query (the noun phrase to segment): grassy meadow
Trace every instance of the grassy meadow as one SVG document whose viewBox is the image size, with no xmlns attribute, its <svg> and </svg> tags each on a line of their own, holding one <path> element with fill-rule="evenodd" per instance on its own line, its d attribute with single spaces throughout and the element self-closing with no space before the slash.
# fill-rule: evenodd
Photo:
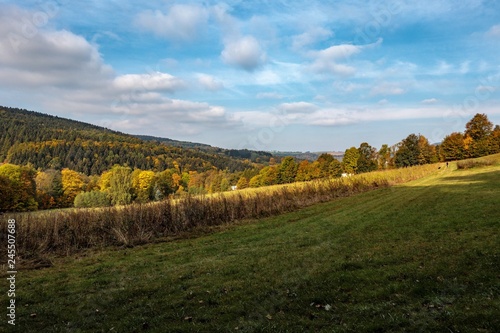
<svg viewBox="0 0 500 333">
<path fill-rule="evenodd" d="M 455 163 L 416 181 L 339 198 L 268 218 L 252 219 L 212 227 L 212 232 L 193 237 L 126 248 L 90 250 L 64 257 L 54 257 L 52 267 L 18 272 L 17 297 L 18 332 L 500 332 L 500 236 L 500 167 L 497 156 L 492 163 L 459 170 Z"/>
</svg>

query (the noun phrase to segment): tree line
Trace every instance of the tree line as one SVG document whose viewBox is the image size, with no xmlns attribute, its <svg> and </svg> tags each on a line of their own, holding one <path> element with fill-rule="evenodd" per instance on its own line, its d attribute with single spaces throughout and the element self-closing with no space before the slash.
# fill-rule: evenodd
<svg viewBox="0 0 500 333">
<path fill-rule="evenodd" d="M 173 158 L 168 164 L 158 164 L 158 160 L 144 153 L 144 158 L 153 160 L 153 166 L 148 164 L 141 168 L 118 163 L 99 174 L 89 174 L 69 168 L 60 168 L 60 165 L 51 165 L 47 168 L 36 168 L 34 164 L 24 166 L 7 163 L 0 166 L 0 211 L 23 211 L 70 207 L 92 207 L 128 204 L 134 202 L 144 203 L 161 200 L 169 196 L 175 195 L 216 193 L 237 188 L 257 187 L 311 180 L 330 177 L 339 177 L 343 174 L 356 174 L 379 170 L 398 168 L 486 155 L 500 152 L 500 128 L 492 124 L 484 114 L 477 114 L 467 123 L 465 133 L 453 133 L 445 137 L 440 145 L 431 145 L 423 135 L 411 134 L 396 145 L 392 146 L 385 144 L 378 150 L 365 142 L 358 147 L 352 147 L 346 150 L 341 161 L 326 153 L 319 156 L 316 161 L 311 162 L 307 160 L 299 161 L 290 156 L 280 159 L 270 158 L 268 165 L 246 164 L 247 168 L 239 171 L 219 168 L 204 161 L 183 165 Z M 140 151 L 141 145 L 136 146 L 131 142 L 126 142 L 130 149 Z M 53 147 L 59 146 L 56 139 Z"/>
</svg>

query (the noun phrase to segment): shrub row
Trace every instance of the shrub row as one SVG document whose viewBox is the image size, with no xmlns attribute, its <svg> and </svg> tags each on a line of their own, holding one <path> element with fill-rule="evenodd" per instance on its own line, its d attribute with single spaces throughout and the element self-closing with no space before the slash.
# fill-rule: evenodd
<svg viewBox="0 0 500 333">
<path fill-rule="evenodd" d="M 296 210 L 303 207 L 337 198 L 416 179 L 438 170 L 435 164 L 366 174 L 346 178 L 307 182 L 288 185 L 239 191 L 213 196 L 190 196 L 177 200 L 170 199 L 155 203 L 91 209 L 76 209 L 12 214 L 2 217 L 2 232 L 6 233 L 7 219 L 15 218 L 17 226 L 17 244 L 18 258 L 27 259 L 41 258 L 48 254 L 69 255 L 77 253 L 85 249 L 112 246 L 129 246 L 146 243 L 164 237 L 175 236 L 199 227 L 208 227 L 230 223 L 237 220 L 257 218 L 275 215 Z"/>
</svg>

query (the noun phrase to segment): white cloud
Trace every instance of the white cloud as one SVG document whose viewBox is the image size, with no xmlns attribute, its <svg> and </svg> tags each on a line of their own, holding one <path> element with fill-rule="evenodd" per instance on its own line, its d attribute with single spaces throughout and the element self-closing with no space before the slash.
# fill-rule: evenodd
<svg viewBox="0 0 500 333">
<path fill-rule="evenodd" d="M 95 85 L 100 82 L 104 83 L 114 75 L 112 68 L 105 64 L 97 48 L 82 37 L 65 30 L 55 31 L 47 31 L 28 24 L 32 20 L 34 13 L 15 7 L 1 7 L 0 15 L 0 86 L 4 85 L 8 88 L 19 87 L 26 89 L 43 88 L 47 86 L 82 88 Z"/>
<path fill-rule="evenodd" d="M 220 90 L 224 88 L 224 84 L 223 83 L 212 76 L 205 74 L 199 74 L 198 77 L 198 81 L 201 86 L 205 89 L 209 91 L 216 91 Z"/>
<path fill-rule="evenodd" d="M 145 31 L 152 32 L 158 36 L 170 39 L 187 41 L 192 40 L 200 33 L 202 27 L 207 23 L 209 16 L 208 10 L 203 7 L 195 5 L 187 5 L 175 4 L 170 7 L 169 11 L 165 14 L 159 10 L 153 11 L 150 10 L 139 13 L 135 19 L 135 24 Z"/>
<path fill-rule="evenodd" d="M 425 99 L 420 102 L 423 104 L 434 104 L 438 102 L 439 101 L 435 98 L 428 98 L 430 99 Z"/>
<path fill-rule="evenodd" d="M 355 45 L 349 44 L 335 45 L 323 50 L 310 52 L 310 55 L 314 60 L 310 68 L 315 72 L 320 73 L 329 73 L 334 75 L 345 76 L 353 75 L 356 71 L 356 68 L 342 63 L 340 62 L 345 62 L 351 59 L 351 57 L 365 50 L 380 45 L 383 39 L 379 39 L 376 43 L 364 45 Z"/>
<path fill-rule="evenodd" d="M 112 67 L 105 63 L 99 52 L 98 46 L 89 42 L 84 38 L 69 31 L 37 29 L 29 38 L 24 36 L 22 22 L 33 16 L 33 13 L 18 9 L 0 10 L 0 70 L 0 90 L 16 96 L 16 100 L 26 100 L 40 106 L 39 111 L 60 115 L 77 119 L 86 119 L 95 123 L 94 115 L 99 115 L 100 119 L 111 119 L 108 123 L 113 129 L 124 130 L 142 125 L 143 131 L 147 131 L 146 123 L 158 133 L 163 133 L 166 126 L 173 133 L 179 133 L 180 129 L 200 132 L 209 127 L 227 126 L 229 120 L 223 107 L 201 102 L 167 98 L 164 94 L 175 92 L 188 86 L 185 81 L 168 73 L 156 72 L 145 74 L 130 74 L 116 75 Z M 9 37 L 19 36 L 19 43 L 12 47 Z M 217 82 L 214 78 L 211 82 L 206 76 L 204 83 L 210 83 L 214 89 Z"/>
<path fill-rule="evenodd" d="M 307 31 L 298 35 L 292 37 L 292 48 L 295 50 L 299 50 L 305 47 L 320 41 L 324 40 L 333 36 L 333 33 L 329 30 L 325 29 L 321 27 L 315 27 Z"/>
<path fill-rule="evenodd" d="M 158 91 L 173 92 L 185 88 L 186 85 L 184 81 L 167 73 L 155 72 L 150 74 L 128 74 L 119 76 L 114 79 L 114 86 L 121 91 L 138 91 L 142 90 L 147 91 Z"/>
<path fill-rule="evenodd" d="M 303 102 L 296 102 L 292 103 L 284 103 L 279 106 L 278 109 L 282 112 L 287 114 L 302 113 L 306 114 L 307 113 L 311 113 L 319 109 L 319 107 L 311 103 Z"/>
<path fill-rule="evenodd" d="M 261 46 L 255 37 L 251 36 L 243 36 L 243 37 L 225 42 L 225 47 L 221 54 L 223 61 L 231 65 L 236 66 L 248 71 L 252 71 L 265 63 L 267 57 Z"/>
</svg>

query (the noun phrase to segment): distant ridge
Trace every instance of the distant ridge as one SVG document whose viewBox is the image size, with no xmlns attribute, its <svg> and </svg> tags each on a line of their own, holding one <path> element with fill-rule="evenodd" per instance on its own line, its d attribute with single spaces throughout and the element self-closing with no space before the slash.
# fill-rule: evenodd
<svg viewBox="0 0 500 333">
<path fill-rule="evenodd" d="M 210 145 L 201 143 L 196 143 L 185 141 L 180 141 L 172 139 L 160 137 L 145 135 L 133 135 L 136 137 L 144 141 L 150 141 L 159 142 L 172 146 L 186 148 L 214 148 Z"/>
<path fill-rule="evenodd" d="M 182 171 L 195 171 L 202 172 L 215 169 L 226 170 L 232 172 L 243 171 L 253 167 L 252 161 L 262 161 L 269 160 L 271 154 L 254 152 L 237 153 L 227 150 L 206 145 L 148 136 L 136 136 L 115 131 L 95 125 L 23 109 L 0 106 L 0 163 L 10 163 L 20 165 L 30 164 L 37 170 L 68 168 L 89 175 L 98 175 L 117 164 L 139 169 L 159 171 L 168 168 L 180 167 Z M 152 139 L 163 144 L 155 144 Z"/>
</svg>

